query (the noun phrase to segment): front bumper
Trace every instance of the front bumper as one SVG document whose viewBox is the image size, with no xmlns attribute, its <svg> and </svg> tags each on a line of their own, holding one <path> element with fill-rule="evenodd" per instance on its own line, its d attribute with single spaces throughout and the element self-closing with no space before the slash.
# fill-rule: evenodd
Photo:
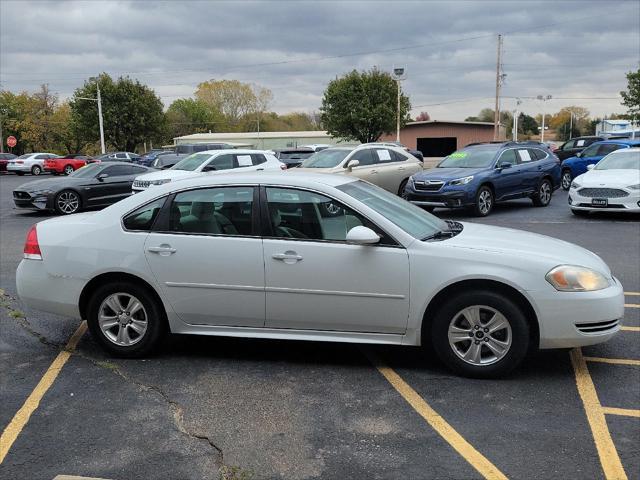
<svg viewBox="0 0 640 480">
<path fill-rule="evenodd" d="M 543 349 L 558 348 L 569 348 L 592 345 L 607 341 L 619 331 L 624 315 L 624 295 L 622 286 L 618 280 L 614 278 L 611 286 L 602 290 L 591 292 L 559 292 L 552 288 L 541 292 L 535 292 L 535 305 L 538 316 L 540 332 L 540 342 L 539 347 Z"/>
<path fill-rule="evenodd" d="M 598 197 L 588 197 L 580 194 L 579 189 L 571 188 L 569 192 L 568 201 L 569 207 L 575 210 L 593 211 L 628 212 L 640 212 L 640 190 L 620 189 L 628 193 L 629 196 L 608 198 L 606 196 Z M 593 205 L 593 198 L 606 199 L 607 203 L 606 206 Z"/>
<path fill-rule="evenodd" d="M 409 185 L 406 186 L 404 197 L 409 201 L 417 205 L 424 206 L 451 208 L 458 208 L 467 206 L 474 203 L 474 196 L 463 190 L 448 190 L 444 187 L 437 191 L 424 191 L 416 189 Z"/>
<path fill-rule="evenodd" d="M 20 209 L 41 210 L 53 210 L 53 198 L 51 194 L 34 196 L 27 192 L 20 191 L 18 192 L 14 192 L 13 197 L 15 206 Z"/>
</svg>

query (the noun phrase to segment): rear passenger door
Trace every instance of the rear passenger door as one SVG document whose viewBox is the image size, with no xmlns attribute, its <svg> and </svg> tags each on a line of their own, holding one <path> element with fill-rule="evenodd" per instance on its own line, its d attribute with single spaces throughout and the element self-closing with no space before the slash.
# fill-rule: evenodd
<svg viewBox="0 0 640 480">
<path fill-rule="evenodd" d="M 417 162 L 408 160 L 410 158 L 392 149 L 374 148 L 374 156 L 377 161 L 378 181 L 379 186 L 394 194 L 399 194 L 399 187 L 402 181 L 414 173 L 421 169 Z"/>
<path fill-rule="evenodd" d="M 257 214 L 252 207 L 257 204 L 257 187 L 252 186 L 224 187 L 196 189 L 178 193 L 169 198 L 152 232 L 147 237 L 144 254 L 161 289 L 179 318 L 187 324 L 204 326 L 264 327 L 265 317 L 264 265 L 261 239 L 258 231 Z"/>
</svg>

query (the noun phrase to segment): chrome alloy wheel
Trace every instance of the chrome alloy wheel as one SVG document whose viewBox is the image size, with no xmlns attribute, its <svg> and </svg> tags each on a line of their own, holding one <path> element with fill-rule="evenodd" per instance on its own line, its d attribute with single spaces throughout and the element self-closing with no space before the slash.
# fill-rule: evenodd
<svg viewBox="0 0 640 480">
<path fill-rule="evenodd" d="M 551 186 L 549 182 L 547 181 L 543 181 L 539 188 L 538 196 L 541 204 L 543 205 L 547 205 L 550 201 L 552 193 L 551 190 Z"/>
<path fill-rule="evenodd" d="M 490 211 L 492 207 L 492 196 L 491 192 L 487 190 L 483 190 L 480 194 L 478 198 L 478 208 L 482 215 L 487 215 Z"/>
<path fill-rule="evenodd" d="M 73 166 L 69 165 L 66 165 L 64 168 L 64 173 L 65 175 L 69 175 L 73 173 L 74 171 L 74 170 Z"/>
<path fill-rule="evenodd" d="M 565 190 L 569 190 L 572 182 L 572 179 L 571 172 L 567 170 L 562 173 L 561 184 L 563 189 Z"/>
<path fill-rule="evenodd" d="M 509 321 L 498 311 L 492 307 L 481 305 L 473 305 L 462 310 L 453 317 L 449 325 L 448 332 L 449 345 L 457 356 L 468 364 L 479 366 L 489 365 L 500 361 L 508 352 L 512 343 L 512 333 Z"/>
<path fill-rule="evenodd" d="M 130 346 L 139 342 L 144 336 L 147 330 L 148 324 L 148 319 L 146 311 L 143 305 L 137 298 L 130 294 L 126 293 L 115 293 L 110 295 L 102 302 L 98 311 L 98 323 L 103 335 L 113 343 L 120 346 Z"/>
<path fill-rule="evenodd" d="M 56 204 L 60 211 L 66 214 L 70 214 L 75 212 L 79 209 L 80 201 L 79 196 L 75 193 L 71 191 L 66 191 L 59 194 L 56 199 Z"/>
</svg>

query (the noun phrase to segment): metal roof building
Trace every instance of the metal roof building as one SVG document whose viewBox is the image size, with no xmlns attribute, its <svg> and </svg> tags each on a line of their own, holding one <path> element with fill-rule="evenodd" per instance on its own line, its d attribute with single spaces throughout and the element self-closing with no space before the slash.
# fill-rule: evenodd
<svg viewBox="0 0 640 480">
<path fill-rule="evenodd" d="M 288 132 L 250 132 L 228 133 L 198 133 L 174 138 L 174 144 L 216 142 L 227 143 L 239 147 L 262 149 L 276 149 L 297 147 L 302 145 L 317 144 L 327 144 L 332 145 L 337 144 L 339 140 L 332 137 L 325 131 L 292 131 Z"/>
</svg>

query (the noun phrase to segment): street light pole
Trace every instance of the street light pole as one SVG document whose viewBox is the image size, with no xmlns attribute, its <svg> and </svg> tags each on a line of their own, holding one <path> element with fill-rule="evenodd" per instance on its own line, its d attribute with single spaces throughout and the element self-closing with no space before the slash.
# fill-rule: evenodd
<svg viewBox="0 0 640 480">
<path fill-rule="evenodd" d="M 542 101 L 543 103 L 542 120 L 541 141 L 543 143 L 544 143 L 545 121 L 545 102 L 549 100 L 553 97 L 550 95 L 543 96 L 538 94 L 537 99 Z"/>
<path fill-rule="evenodd" d="M 99 85 L 96 80 L 97 88 L 97 101 L 98 105 L 99 125 L 100 134 L 101 150 L 102 154 L 106 153 L 104 137 L 103 120 L 102 110 L 101 95 Z"/>
<path fill-rule="evenodd" d="M 401 103 L 401 86 L 400 81 L 406 78 L 405 69 L 404 67 L 393 67 L 393 77 L 397 83 L 397 114 L 396 137 L 396 141 L 400 143 L 400 117 L 401 113 L 400 109 Z"/>
</svg>

